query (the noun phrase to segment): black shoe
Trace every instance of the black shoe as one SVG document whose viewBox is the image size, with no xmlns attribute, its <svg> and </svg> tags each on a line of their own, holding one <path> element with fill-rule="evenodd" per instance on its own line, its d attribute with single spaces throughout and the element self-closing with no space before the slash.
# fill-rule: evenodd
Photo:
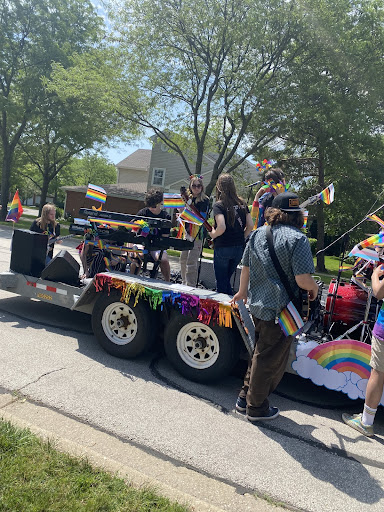
<svg viewBox="0 0 384 512">
<path fill-rule="evenodd" d="M 236 402 L 235 409 L 238 412 L 242 414 L 245 414 L 246 410 L 246 399 L 244 398 L 238 397 Z"/>
<path fill-rule="evenodd" d="M 280 412 L 278 408 L 276 407 L 269 407 L 269 408 L 265 414 L 261 416 L 251 416 L 247 414 L 246 418 L 251 422 L 255 422 L 265 420 L 270 420 L 274 419 L 278 417 Z"/>
</svg>

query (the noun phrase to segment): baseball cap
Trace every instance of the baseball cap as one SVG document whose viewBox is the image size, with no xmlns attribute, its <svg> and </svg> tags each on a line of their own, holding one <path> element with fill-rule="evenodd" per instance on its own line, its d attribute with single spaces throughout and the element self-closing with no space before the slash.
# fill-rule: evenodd
<svg viewBox="0 0 384 512">
<path fill-rule="evenodd" d="M 298 195 L 292 192 L 285 192 L 280 194 L 275 197 L 272 203 L 272 207 L 280 209 L 286 212 L 295 212 L 304 211 L 300 207 Z"/>
</svg>

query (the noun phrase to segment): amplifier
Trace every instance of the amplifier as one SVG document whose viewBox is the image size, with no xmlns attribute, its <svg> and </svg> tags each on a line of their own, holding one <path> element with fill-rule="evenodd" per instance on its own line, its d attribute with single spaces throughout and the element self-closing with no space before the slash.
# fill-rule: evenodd
<svg viewBox="0 0 384 512">
<path fill-rule="evenodd" d="M 10 268 L 12 271 L 36 277 L 40 277 L 41 273 L 45 266 L 47 251 L 48 235 L 34 232 L 29 230 L 15 230 L 12 239 Z"/>
</svg>

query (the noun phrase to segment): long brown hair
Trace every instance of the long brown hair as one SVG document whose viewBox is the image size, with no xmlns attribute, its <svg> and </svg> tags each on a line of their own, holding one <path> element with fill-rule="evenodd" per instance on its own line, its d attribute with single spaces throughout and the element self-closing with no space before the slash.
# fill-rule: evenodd
<svg viewBox="0 0 384 512">
<path fill-rule="evenodd" d="M 300 229 L 303 227 L 304 221 L 304 216 L 303 211 L 294 212 L 288 213 L 281 210 L 277 208 L 270 207 L 265 210 L 265 219 L 269 225 L 273 226 L 279 224 L 291 225 Z"/>
<path fill-rule="evenodd" d="M 196 176 L 191 176 L 190 179 L 190 183 L 188 188 L 188 192 L 190 197 L 194 197 L 192 193 L 192 184 L 197 181 L 201 186 L 200 193 L 195 197 L 195 201 L 196 203 L 204 201 L 207 197 L 204 192 L 205 189 L 203 183 L 202 178 L 200 178 Z"/>
<path fill-rule="evenodd" d="M 242 198 L 237 195 L 235 184 L 233 178 L 230 174 L 221 174 L 218 179 L 216 185 L 216 197 L 218 201 L 222 203 L 224 207 L 227 211 L 228 217 L 228 221 L 229 225 L 233 226 L 235 222 L 235 215 L 234 206 L 239 206 L 247 212 L 247 206 L 245 202 Z"/>
<path fill-rule="evenodd" d="M 36 220 L 37 224 L 43 231 L 47 231 L 47 227 L 51 222 L 51 221 L 48 217 L 50 211 L 55 210 L 56 212 L 56 208 L 54 204 L 50 203 L 46 203 L 42 208 L 41 217 L 40 217 Z M 57 220 L 53 220 L 53 227 L 55 228 L 57 224 Z"/>
</svg>

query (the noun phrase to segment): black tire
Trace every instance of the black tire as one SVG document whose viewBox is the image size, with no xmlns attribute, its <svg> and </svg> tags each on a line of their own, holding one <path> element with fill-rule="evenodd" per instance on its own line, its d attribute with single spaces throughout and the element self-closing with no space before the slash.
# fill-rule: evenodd
<svg viewBox="0 0 384 512">
<path fill-rule="evenodd" d="M 110 354 L 114 356 L 127 359 L 136 357 L 149 349 L 155 339 L 156 331 L 153 326 L 154 316 L 148 304 L 140 300 L 134 308 L 132 298 L 127 305 L 119 301 L 121 296 L 118 292 L 113 292 L 108 296 L 102 293 L 95 304 L 92 316 L 92 325 L 93 331 L 100 345 Z"/>
<path fill-rule="evenodd" d="M 165 329 L 164 338 L 164 344 L 167 357 L 174 368 L 183 376 L 190 380 L 202 383 L 213 382 L 229 375 L 234 366 L 238 362 L 240 349 L 239 334 L 235 326 L 233 329 L 212 325 L 208 326 L 198 321 L 197 318 L 177 313 L 172 315 Z"/>
</svg>

